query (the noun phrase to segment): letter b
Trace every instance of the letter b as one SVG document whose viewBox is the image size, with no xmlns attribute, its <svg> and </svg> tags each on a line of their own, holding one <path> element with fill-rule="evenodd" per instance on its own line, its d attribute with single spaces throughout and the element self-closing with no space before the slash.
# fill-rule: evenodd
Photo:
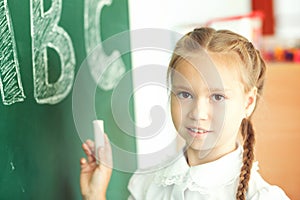
<svg viewBox="0 0 300 200">
<path fill-rule="evenodd" d="M 62 0 L 52 0 L 51 8 L 46 12 L 43 11 L 43 0 L 30 0 L 31 16 L 32 53 L 33 67 L 34 91 L 34 96 L 37 102 L 43 104 L 45 103 L 54 104 L 58 103 L 66 97 L 72 88 L 74 78 L 75 62 L 74 49 L 70 38 L 64 29 L 58 26 L 58 23 L 60 19 L 62 4 Z M 61 61 L 61 75 L 55 83 L 49 83 L 48 76 L 47 47 L 53 48 L 58 54 Z"/>
</svg>

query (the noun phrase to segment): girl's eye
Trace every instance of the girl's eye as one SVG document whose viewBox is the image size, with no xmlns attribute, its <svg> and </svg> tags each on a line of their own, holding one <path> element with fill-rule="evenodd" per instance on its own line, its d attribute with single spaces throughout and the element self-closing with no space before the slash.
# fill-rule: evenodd
<svg viewBox="0 0 300 200">
<path fill-rule="evenodd" d="M 179 92 L 177 95 L 179 98 L 184 99 L 192 98 L 191 94 L 190 94 L 187 92 Z"/>
<path fill-rule="evenodd" d="M 212 100 L 215 102 L 220 102 L 224 100 L 225 98 L 225 96 L 220 94 L 213 94 L 212 96 Z"/>
</svg>

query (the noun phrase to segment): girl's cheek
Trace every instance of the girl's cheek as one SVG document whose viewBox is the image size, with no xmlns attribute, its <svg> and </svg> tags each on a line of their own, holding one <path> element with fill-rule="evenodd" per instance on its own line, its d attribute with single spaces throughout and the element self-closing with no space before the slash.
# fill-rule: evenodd
<svg viewBox="0 0 300 200">
<path fill-rule="evenodd" d="M 172 97 L 171 100 L 171 114 L 173 123 L 176 129 L 177 130 L 178 130 L 182 122 L 182 107 L 179 100 L 176 97 Z"/>
<path fill-rule="evenodd" d="M 226 114 L 230 114 L 228 113 L 233 112 L 227 105 L 226 107 L 226 103 L 222 103 L 224 104 L 220 104 L 213 106 L 212 105 L 212 110 L 211 117 L 215 123 L 219 124 L 221 126 L 223 124 L 224 124 L 226 117 L 227 119 Z"/>
</svg>

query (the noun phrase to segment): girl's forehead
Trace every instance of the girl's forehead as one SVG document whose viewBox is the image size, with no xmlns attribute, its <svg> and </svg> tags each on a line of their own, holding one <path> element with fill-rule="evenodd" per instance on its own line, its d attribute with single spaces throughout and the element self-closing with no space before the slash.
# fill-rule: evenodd
<svg viewBox="0 0 300 200">
<path fill-rule="evenodd" d="M 227 57 L 219 54 L 217 55 L 211 55 L 207 58 L 203 59 L 203 57 L 194 57 L 186 59 L 182 59 L 176 66 L 173 74 L 173 78 L 172 82 L 175 83 L 198 84 L 204 83 L 207 87 L 212 88 L 218 88 L 233 87 L 237 86 L 241 84 L 241 80 L 240 75 L 238 68 L 239 63 L 233 58 Z"/>
</svg>

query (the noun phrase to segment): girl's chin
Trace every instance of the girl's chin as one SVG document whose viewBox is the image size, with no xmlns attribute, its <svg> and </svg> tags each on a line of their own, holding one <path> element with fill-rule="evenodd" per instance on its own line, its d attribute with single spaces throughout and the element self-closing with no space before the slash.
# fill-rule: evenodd
<svg viewBox="0 0 300 200">
<path fill-rule="evenodd" d="M 187 148 L 195 151 L 207 151 L 212 149 L 213 147 L 209 145 L 205 144 L 201 144 L 197 143 L 198 144 L 192 143 L 190 144 L 189 145 L 188 143 Z"/>
<path fill-rule="evenodd" d="M 185 143 L 192 145 L 190 144 L 194 144 L 198 146 L 201 145 L 199 146 L 203 146 L 203 144 L 207 142 L 204 141 L 206 141 L 208 134 L 195 134 L 193 135 L 188 133 L 186 134 L 181 134 L 181 137 L 187 142 Z"/>
<path fill-rule="evenodd" d="M 213 149 L 216 144 L 216 139 L 212 133 L 204 134 L 199 134 L 193 137 L 194 136 L 188 133 L 179 133 L 180 137 L 185 141 L 186 147 L 186 148 L 190 148 L 194 150 L 205 151 Z"/>
<path fill-rule="evenodd" d="M 209 142 L 203 138 L 204 139 L 200 139 L 190 138 L 185 140 L 186 142 L 186 148 L 194 150 L 203 151 L 208 151 L 212 150 L 215 146 L 216 144 L 213 142 Z"/>
</svg>

